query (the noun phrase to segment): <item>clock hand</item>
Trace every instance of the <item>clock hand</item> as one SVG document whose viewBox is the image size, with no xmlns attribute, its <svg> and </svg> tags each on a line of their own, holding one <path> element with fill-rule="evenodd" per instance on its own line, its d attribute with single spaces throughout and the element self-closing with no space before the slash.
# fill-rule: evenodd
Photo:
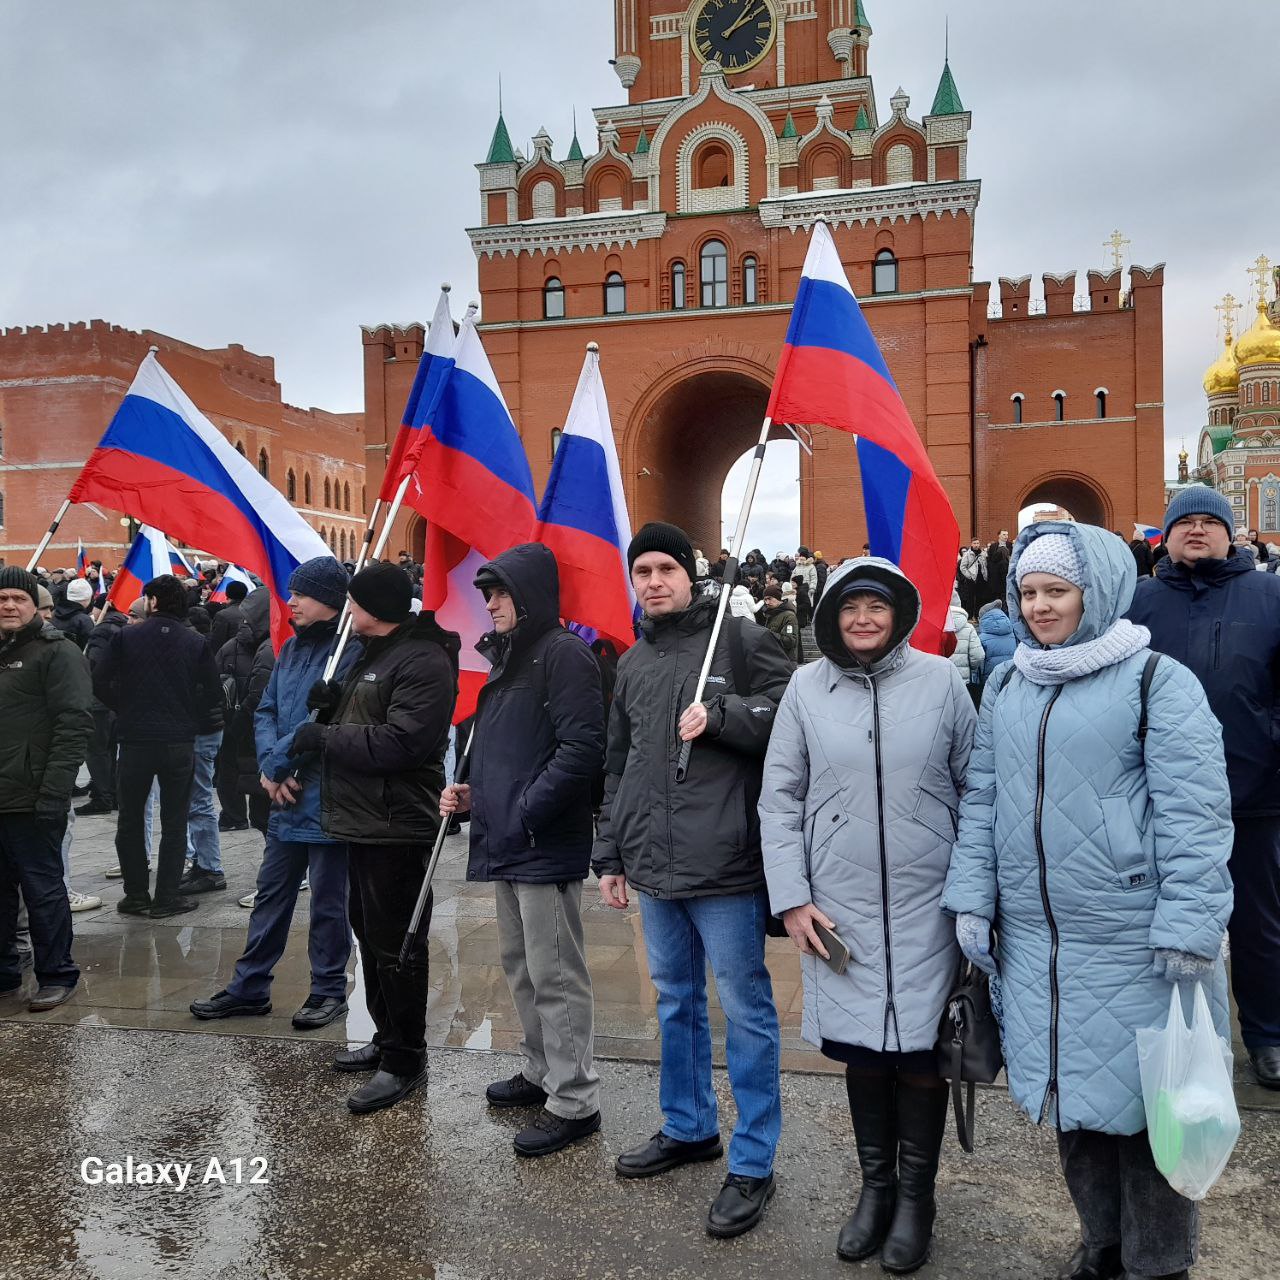
<svg viewBox="0 0 1280 1280">
<path fill-rule="evenodd" d="M 757 4 L 750 4 L 735 22 L 722 32 L 722 38 L 727 39 L 738 29 L 751 19 L 759 14 L 760 10 Z"/>
</svg>

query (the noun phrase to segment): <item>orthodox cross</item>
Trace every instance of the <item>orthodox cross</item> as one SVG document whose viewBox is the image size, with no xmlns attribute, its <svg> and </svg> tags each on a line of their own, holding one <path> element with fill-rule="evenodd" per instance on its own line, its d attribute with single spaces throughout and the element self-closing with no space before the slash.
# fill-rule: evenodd
<svg viewBox="0 0 1280 1280">
<path fill-rule="evenodd" d="M 1122 268 L 1124 259 L 1124 249 L 1130 245 L 1131 241 L 1123 236 L 1117 228 L 1103 245 L 1104 249 L 1109 249 L 1112 254 L 1112 262 L 1113 268 Z"/>
</svg>

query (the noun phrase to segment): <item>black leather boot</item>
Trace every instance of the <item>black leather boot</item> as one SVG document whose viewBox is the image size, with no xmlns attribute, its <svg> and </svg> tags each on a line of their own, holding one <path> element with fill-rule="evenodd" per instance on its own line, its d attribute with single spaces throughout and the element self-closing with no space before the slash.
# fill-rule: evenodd
<svg viewBox="0 0 1280 1280">
<path fill-rule="evenodd" d="M 895 1106 L 896 1075 L 888 1070 L 882 1075 L 859 1075 L 846 1071 L 846 1085 L 862 1181 L 861 1191 L 855 1210 L 840 1231 L 837 1246 L 837 1257 L 852 1262 L 866 1258 L 879 1250 L 889 1230 L 896 1204 L 898 1155 Z"/>
<path fill-rule="evenodd" d="M 934 1190 L 941 1146 L 946 1124 L 948 1096 L 945 1086 L 922 1088 L 899 1076 L 896 1091 L 899 1188 L 892 1222 L 881 1251 L 881 1267 L 894 1274 L 907 1274 L 920 1268 L 928 1259 L 936 1210 Z"/>
</svg>

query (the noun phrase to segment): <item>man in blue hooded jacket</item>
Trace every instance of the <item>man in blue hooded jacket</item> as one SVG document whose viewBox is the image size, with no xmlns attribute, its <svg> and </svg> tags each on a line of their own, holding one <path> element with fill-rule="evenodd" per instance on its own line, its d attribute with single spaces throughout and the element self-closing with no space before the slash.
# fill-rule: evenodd
<svg viewBox="0 0 1280 1280">
<path fill-rule="evenodd" d="M 1280 867 L 1280 579 L 1257 571 L 1252 551 L 1232 545 L 1234 514 L 1226 498 L 1207 486 L 1193 484 L 1176 495 L 1164 515 L 1164 542 L 1169 554 L 1158 562 L 1154 578 L 1140 579 L 1128 617 L 1151 631 L 1151 647 L 1180 661 L 1198 676 L 1222 729 L 1235 832 L 1230 868 L 1235 894 L 1230 928 L 1232 984 L 1240 1019 L 1242 1037 L 1258 1081 L 1270 1089 L 1280 1089 Z"/>
<path fill-rule="evenodd" d="M 338 560 L 326 555 L 301 564 L 291 576 L 289 606 L 296 634 L 284 644 L 253 718 L 261 783 L 273 803 L 245 950 L 226 989 L 190 1005 L 191 1013 L 201 1020 L 270 1013 L 273 970 L 283 955 L 303 876 L 309 877 L 311 895 L 308 945 L 311 970 L 311 994 L 291 1019 L 295 1028 L 306 1031 L 328 1025 L 346 1012 L 346 968 L 352 946 L 348 913 L 348 845 L 325 836 L 320 823 L 320 761 L 313 756 L 299 771 L 290 753 L 295 730 L 309 719 L 308 693 L 322 677 L 334 646 L 339 616 L 350 578 Z M 359 642 L 351 639 L 344 650 L 335 678 L 343 679 L 362 649 Z"/>
</svg>

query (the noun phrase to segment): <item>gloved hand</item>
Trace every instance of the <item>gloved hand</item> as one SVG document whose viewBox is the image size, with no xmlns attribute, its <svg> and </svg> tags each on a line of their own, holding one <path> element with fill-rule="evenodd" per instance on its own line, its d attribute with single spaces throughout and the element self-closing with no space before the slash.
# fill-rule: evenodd
<svg viewBox="0 0 1280 1280">
<path fill-rule="evenodd" d="M 1154 968 L 1156 976 L 1165 978 L 1169 983 L 1188 983 L 1207 979 L 1213 970 L 1216 960 L 1207 959 L 1191 953 L 1169 949 L 1156 949 L 1154 955 Z"/>
<path fill-rule="evenodd" d="M 52 823 L 62 822 L 66 820 L 70 805 L 69 799 L 41 795 L 37 798 L 35 806 L 35 816 L 37 820 Z"/>
<path fill-rule="evenodd" d="M 320 751 L 324 734 L 324 726 L 315 722 L 308 721 L 299 726 L 294 732 L 289 752 L 290 757 L 298 757 L 314 754 Z"/>
<path fill-rule="evenodd" d="M 342 683 L 336 680 L 321 680 L 312 685 L 306 701 L 308 709 L 317 713 L 317 718 L 320 723 L 328 723 L 336 709 L 342 694 Z"/>
<path fill-rule="evenodd" d="M 973 914 L 962 913 L 956 917 L 956 935 L 958 944 L 967 959 L 984 972 L 993 977 L 997 975 L 996 963 L 991 950 L 991 924 L 987 919 Z"/>
</svg>

